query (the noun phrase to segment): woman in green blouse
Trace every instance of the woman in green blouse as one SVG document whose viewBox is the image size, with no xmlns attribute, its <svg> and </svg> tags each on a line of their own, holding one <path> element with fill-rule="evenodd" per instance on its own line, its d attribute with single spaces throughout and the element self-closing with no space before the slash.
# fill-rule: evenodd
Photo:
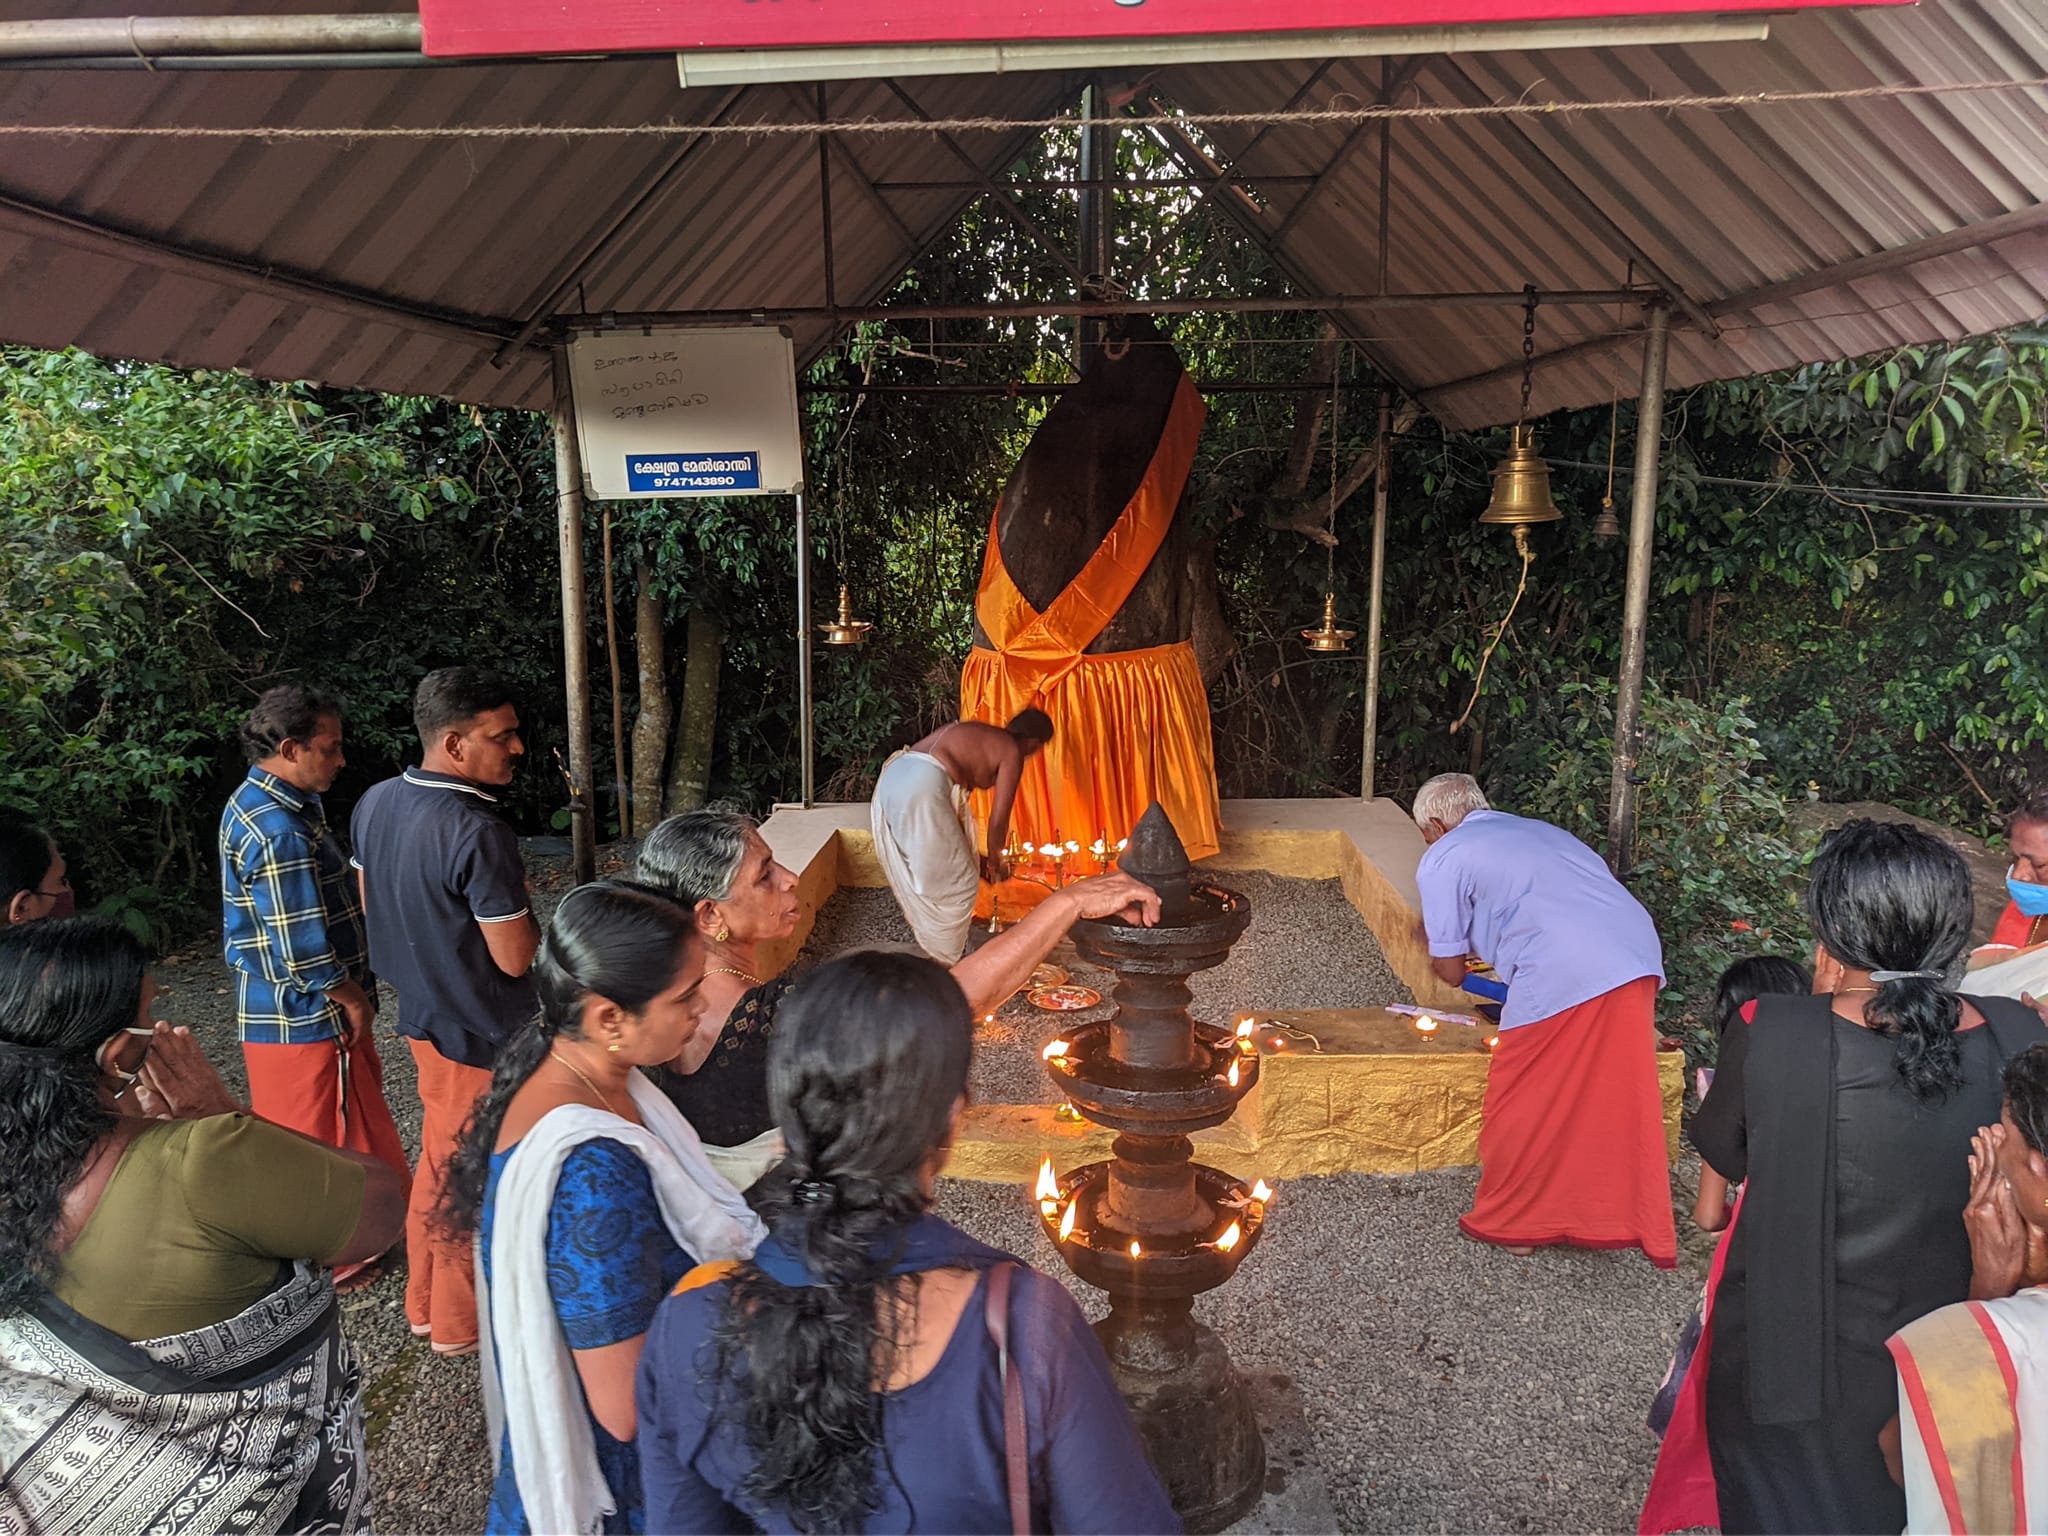
<svg viewBox="0 0 2048 1536">
<path fill-rule="evenodd" d="M 341 1334 L 328 1268 L 382 1252 L 403 1226 L 403 1194 L 397 1174 L 375 1158 L 324 1146 L 241 1112 L 185 1031 L 149 1021 L 153 994 L 139 943 L 116 922 L 83 916 L 0 931 L 0 1162 L 11 1175 L 0 1187 L 0 1475 L 0 1522 L 45 1532 L 130 1530 L 172 1523 L 255 1532 L 363 1526 L 367 1515 L 358 1366 Z"/>
</svg>

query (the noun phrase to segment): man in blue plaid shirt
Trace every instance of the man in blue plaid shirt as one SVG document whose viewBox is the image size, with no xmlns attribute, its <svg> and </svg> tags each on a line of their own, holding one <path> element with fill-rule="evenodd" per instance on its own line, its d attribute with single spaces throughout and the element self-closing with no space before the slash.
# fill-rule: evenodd
<svg viewBox="0 0 2048 1536">
<path fill-rule="evenodd" d="M 260 698 L 240 730 L 250 772 L 225 806 L 220 829 L 225 958 L 238 977 L 238 1022 L 254 1111 L 263 1118 L 331 1145 L 376 1155 L 410 1180 L 407 1159 L 383 1092 L 381 1062 L 373 1037 L 377 993 L 368 966 L 360 888 L 344 852 L 326 823 L 321 798 L 344 765 L 339 706 L 324 694 L 294 683 L 271 689 Z"/>
</svg>

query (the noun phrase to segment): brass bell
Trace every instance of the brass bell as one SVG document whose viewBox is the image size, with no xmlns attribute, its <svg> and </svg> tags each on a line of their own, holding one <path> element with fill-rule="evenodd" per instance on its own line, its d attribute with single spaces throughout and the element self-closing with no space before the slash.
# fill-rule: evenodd
<svg viewBox="0 0 2048 1536">
<path fill-rule="evenodd" d="M 1596 517 L 1592 532 L 1595 538 L 1602 543 L 1610 543 L 1621 536 L 1622 530 L 1614 510 L 1612 497 L 1605 497 L 1602 502 L 1601 510 Z"/>
<path fill-rule="evenodd" d="M 1517 527 L 1561 521 L 1562 514 L 1555 505 L 1550 490 L 1550 472 L 1546 462 L 1535 452 L 1533 430 L 1526 423 L 1515 426 L 1508 455 L 1495 469 L 1492 497 L 1480 520 L 1481 524 Z"/>
<path fill-rule="evenodd" d="M 1333 592 L 1325 592 L 1320 626 L 1300 631 L 1309 651 L 1319 653 L 1334 653 L 1348 650 L 1355 631 L 1337 627 L 1335 615 L 1335 597 Z"/>
<path fill-rule="evenodd" d="M 842 584 L 839 593 L 839 606 L 837 618 L 818 625 L 822 644 L 830 646 L 858 646 L 864 643 L 873 627 L 872 623 L 855 617 L 849 587 Z"/>
</svg>

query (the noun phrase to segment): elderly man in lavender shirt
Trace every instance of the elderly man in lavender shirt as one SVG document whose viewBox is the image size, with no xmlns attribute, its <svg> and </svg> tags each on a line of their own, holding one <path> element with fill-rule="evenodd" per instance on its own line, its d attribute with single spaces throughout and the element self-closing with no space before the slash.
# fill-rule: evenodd
<svg viewBox="0 0 2048 1536">
<path fill-rule="evenodd" d="M 1525 1255 L 1538 1246 L 1639 1247 L 1659 1268 L 1675 1266 L 1676 1250 L 1655 1031 L 1655 997 L 1663 979 L 1660 944 L 1651 918 L 1588 846 L 1558 827 L 1493 810 L 1471 776 L 1451 773 L 1427 781 L 1416 794 L 1412 814 L 1429 845 L 1416 873 L 1428 946 L 1437 975 L 1454 987 L 1463 981 L 1468 954 L 1489 962 L 1507 987 L 1499 1042 L 1491 1062 L 1480 1136 L 1481 1178 L 1473 1209 L 1459 1223 L 1467 1235 Z"/>
</svg>

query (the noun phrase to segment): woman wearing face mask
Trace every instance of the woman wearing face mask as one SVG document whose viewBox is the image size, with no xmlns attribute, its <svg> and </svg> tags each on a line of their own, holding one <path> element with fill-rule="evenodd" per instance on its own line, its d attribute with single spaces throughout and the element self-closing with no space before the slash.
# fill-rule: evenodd
<svg viewBox="0 0 2048 1536">
<path fill-rule="evenodd" d="M 149 1023 L 152 995 L 139 942 L 119 924 L 93 916 L 14 925 L 0 932 L 0 1213 L 0 1517 L 0 1526 L 50 1533 L 179 1529 L 259 1532 L 363 1529 L 367 1515 L 360 1371 L 342 1335 L 327 1266 L 360 1261 L 386 1248 L 401 1231 L 404 1199 L 397 1174 L 375 1158 L 328 1147 L 239 1112 L 187 1034 Z"/>
<path fill-rule="evenodd" d="M 2007 839 L 2012 858 L 2005 879 L 2010 898 L 1988 942 L 1975 953 L 1981 958 L 2002 950 L 2018 949 L 2048 942 L 2048 787 L 2034 788 L 2007 820 Z"/>
<path fill-rule="evenodd" d="M 687 1074 L 701 1064 L 718 1032 L 701 996 L 704 960 L 687 915 L 658 892 L 598 882 L 572 891 L 555 911 L 533 967 L 540 1016 L 501 1047 L 491 1082 L 449 1165 L 447 1214 L 455 1234 L 476 1233 L 484 1385 L 497 1471 L 486 1527 L 491 1532 L 626 1532 L 644 1529 L 635 1435 L 634 1377 L 643 1337 L 662 1296 L 694 1263 L 750 1254 L 763 1229 L 736 1189 L 712 1168 L 691 1126 L 639 1070 L 664 1062 Z"/>
<path fill-rule="evenodd" d="M 41 827 L 11 812 L 0 811 L 0 928 L 31 921 L 70 915 L 73 900 L 65 860 L 55 843 Z"/>
</svg>

